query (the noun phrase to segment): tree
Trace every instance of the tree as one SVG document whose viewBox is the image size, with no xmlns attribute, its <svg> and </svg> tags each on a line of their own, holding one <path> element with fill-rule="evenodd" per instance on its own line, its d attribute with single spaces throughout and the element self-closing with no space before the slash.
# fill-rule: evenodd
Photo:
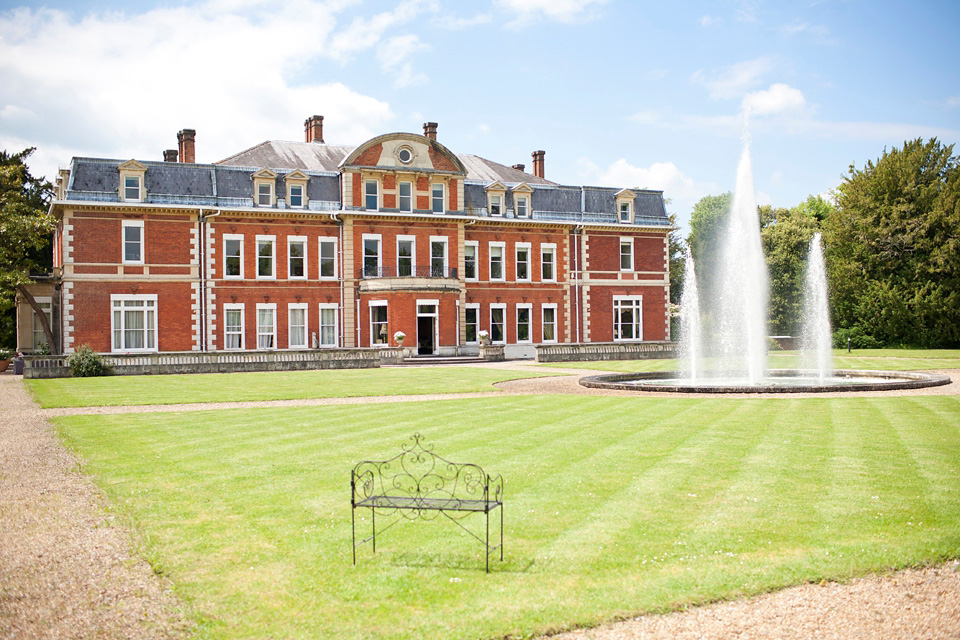
<svg viewBox="0 0 960 640">
<path fill-rule="evenodd" d="M 819 230 L 819 216 L 825 216 L 832 208 L 830 204 L 817 196 L 809 196 L 806 201 L 790 209 L 780 208 L 774 209 L 768 205 L 760 207 L 761 237 L 770 279 L 769 326 L 772 333 L 780 335 L 797 335 L 800 329 L 809 243 L 815 232 Z"/>
<path fill-rule="evenodd" d="M 54 223 L 48 209 L 53 190 L 52 185 L 45 179 L 32 177 L 24 161 L 35 149 L 29 148 L 17 154 L 9 154 L 5 151 L 0 151 L 0 312 L 7 312 L 15 306 L 15 293 L 19 293 L 27 300 L 40 320 L 49 344 L 53 348 L 55 344 L 52 331 L 47 318 L 25 286 L 31 283 L 31 271 L 47 270 L 49 266 L 49 254 L 45 253 L 50 244 Z"/>
<path fill-rule="evenodd" d="M 925 142 L 921 138 L 905 142 L 902 149 L 885 150 L 877 161 L 868 161 L 862 170 L 850 165 L 849 173 L 837 190 L 837 209 L 825 218 L 825 234 L 835 328 L 855 329 L 885 345 L 913 345 L 925 347 L 960 347 L 960 170 L 952 145 L 944 146 L 935 138 Z"/>
<path fill-rule="evenodd" d="M 704 274 L 717 273 L 719 268 L 721 235 L 724 223 L 731 206 L 732 195 L 729 191 L 720 195 L 703 197 L 695 204 L 690 221 L 690 233 L 687 238 L 697 271 L 698 288 L 702 298 L 711 295 Z"/>
</svg>

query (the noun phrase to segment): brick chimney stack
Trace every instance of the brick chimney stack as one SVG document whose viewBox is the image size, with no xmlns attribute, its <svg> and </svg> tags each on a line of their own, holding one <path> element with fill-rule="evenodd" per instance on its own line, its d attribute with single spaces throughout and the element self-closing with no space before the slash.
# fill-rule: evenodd
<svg viewBox="0 0 960 640">
<path fill-rule="evenodd" d="M 314 142 L 324 144 L 323 133 L 323 124 L 324 116 L 320 115 L 313 115 L 305 120 L 305 141 L 308 143 Z"/>
<path fill-rule="evenodd" d="M 164 162 L 174 162 L 174 163 L 178 161 L 178 149 L 169 149 L 163 151 Z"/>
<path fill-rule="evenodd" d="M 545 151 L 541 150 L 532 152 L 533 164 L 533 172 L 536 177 L 545 178 L 544 171 L 544 161 Z"/>
<path fill-rule="evenodd" d="M 180 162 L 185 163 L 195 163 L 195 139 L 196 131 L 192 129 L 182 129 L 178 134 L 179 154 Z"/>
<path fill-rule="evenodd" d="M 438 123 L 434 122 L 426 122 L 423 126 L 424 132 L 424 136 L 432 140 L 437 141 L 437 133 Z"/>
<path fill-rule="evenodd" d="M 523 164 L 516 164 L 511 166 L 511 168 L 523 172 L 525 172 L 525 165 Z"/>
</svg>

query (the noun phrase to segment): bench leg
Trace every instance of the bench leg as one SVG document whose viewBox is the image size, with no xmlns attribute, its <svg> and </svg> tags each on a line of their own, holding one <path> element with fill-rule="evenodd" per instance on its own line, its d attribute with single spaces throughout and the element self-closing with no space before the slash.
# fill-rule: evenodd
<svg viewBox="0 0 960 640">
<path fill-rule="evenodd" d="M 351 513 L 352 537 L 352 547 L 353 565 L 356 566 L 356 553 L 355 530 L 355 506 L 352 506 Z"/>
<path fill-rule="evenodd" d="M 372 524 L 373 534 L 372 541 L 373 553 L 376 553 L 376 521 L 375 516 L 376 510 L 371 508 L 372 520 Z"/>
<path fill-rule="evenodd" d="M 503 531 L 503 525 L 504 519 L 503 512 L 504 508 L 502 504 L 500 506 L 500 516 L 501 514 L 500 523 L 500 559 L 502 562 L 504 558 L 503 539 L 504 532 Z"/>
<path fill-rule="evenodd" d="M 489 509 L 485 510 L 486 524 L 486 541 L 485 545 L 486 573 L 489 573 L 489 553 L 490 549 L 489 544 Z"/>
</svg>

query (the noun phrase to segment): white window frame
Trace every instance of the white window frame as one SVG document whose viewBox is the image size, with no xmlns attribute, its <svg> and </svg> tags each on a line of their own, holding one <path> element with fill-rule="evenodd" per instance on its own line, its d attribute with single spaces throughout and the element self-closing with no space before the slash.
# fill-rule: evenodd
<svg viewBox="0 0 960 640">
<path fill-rule="evenodd" d="M 145 263 L 145 246 L 144 221 L 140 220 L 122 220 L 122 260 L 123 264 L 142 265 Z M 136 244 L 138 247 L 139 259 L 127 259 L 127 229 L 138 229 L 138 238 Z"/>
<path fill-rule="evenodd" d="M 475 282 L 479 280 L 479 241 L 465 241 L 464 244 L 465 249 L 464 254 L 464 280 Z M 467 261 L 470 247 L 473 249 L 473 277 L 468 276 Z"/>
<path fill-rule="evenodd" d="M 628 199 L 619 199 L 617 209 L 618 221 L 623 224 L 628 224 L 632 223 L 634 215 L 633 212 L 633 202 Z"/>
<path fill-rule="evenodd" d="M 324 348 L 339 347 L 339 305 L 336 303 L 319 303 L 318 309 L 319 333 L 318 338 L 320 347 Z M 333 341 L 324 342 L 324 327 L 329 325 L 324 325 L 324 311 L 329 311 L 333 310 L 333 322 L 332 326 L 333 332 Z"/>
<path fill-rule="evenodd" d="M 379 211 L 381 202 L 380 197 L 380 184 L 379 180 L 371 178 L 367 178 L 363 180 L 363 209 L 369 211 Z M 376 206 L 372 209 L 368 207 L 368 200 L 371 194 L 376 200 Z M 369 193 L 369 189 L 370 185 L 373 185 L 373 194 Z"/>
<path fill-rule="evenodd" d="M 514 195 L 515 214 L 519 218 L 526 218 L 530 217 L 529 202 L 529 196 L 525 195 Z M 523 203 L 523 211 L 521 214 L 521 203 Z"/>
<path fill-rule="evenodd" d="M 545 243 L 540 245 L 540 277 L 542 282 L 557 282 L 558 275 L 557 272 L 557 252 L 555 243 Z M 551 259 L 550 263 L 552 267 L 552 273 L 550 277 L 544 277 L 544 255 L 550 255 Z"/>
<path fill-rule="evenodd" d="M 256 278 L 259 280 L 277 280 L 276 270 L 276 236 L 272 235 L 256 235 Z M 268 243 L 271 247 L 270 264 L 270 274 L 266 275 L 261 273 L 261 247 Z"/>
<path fill-rule="evenodd" d="M 338 280 L 338 239 L 335 237 L 320 237 L 318 241 L 318 280 Z M 329 259 L 323 256 L 324 245 L 332 245 L 332 258 L 330 258 L 332 265 L 332 275 L 323 275 L 323 267 L 324 261 Z"/>
<path fill-rule="evenodd" d="M 295 183 L 291 183 L 287 185 L 287 206 L 291 208 L 305 208 L 306 204 L 306 186 L 299 182 Z M 298 196 L 300 200 L 299 204 L 294 204 L 294 198 Z M 299 190 L 299 195 L 295 195 L 294 190 Z"/>
<path fill-rule="evenodd" d="M 361 241 L 361 265 L 362 273 L 364 278 L 376 278 L 381 277 L 383 265 L 383 243 L 381 234 L 362 234 Z M 376 260 L 377 258 L 376 273 L 368 274 L 366 262 L 367 257 L 366 252 L 366 243 L 369 241 L 376 241 L 377 247 Z"/>
<path fill-rule="evenodd" d="M 274 189 L 275 185 L 273 181 L 264 180 L 256 181 L 256 202 L 258 207 L 269 207 L 273 206 L 274 200 Z M 262 187 L 267 187 L 266 193 L 265 194 Z M 264 202 L 264 196 L 266 196 L 266 202 Z"/>
<path fill-rule="evenodd" d="M 223 279 L 243 279 L 244 275 L 244 236 L 240 234 L 223 234 Z M 232 275 L 228 274 L 227 261 L 231 256 L 227 253 L 227 245 L 228 241 L 237 241 L 239 244 L 239 275 Z"/>
<path fill-rule="evenodd" d="M 111 342 L 111 351 L 117 353 L 145 353 L 158 351 L 158 296 L 154 294 L 135 295 L 127 294 L 112 294 L 110 298 L 111 302 L 110 312 L 111 324 L 110 328 Z M 127 329 L 125 325 L 127 302 L 140 302 L 145 303 L 140 307 L 132 308 L 130 310 L 143 309 L 144 317 L 144 347 L 134 348 L 118 345 L 117 340 L 118 331 L 124 343 Z M 118 327 L 116 313 L 119 309 L 120 315 Z M 149 321 L 152 314 L 152 323 Z M 116 303 L 120 303 L 119 308 Z M 152 347 L 150 344 L 152 337 Z"/>
<path fill-rule="evenodd" d="M 643 339 L 643 312 L 642 295 L 615 295 L 613 298 L 613 338 L 614 342 L 641 342 Z M 620 333 L 620 327 L 623 323 L 619 321 L 620 314 L 625 306 L 629 306 L 630 309 L 634 311 L 634 320 L 630 325 L 636 330 L 632 332 L 636 335 L 630 338 L 623 338 Z"/>
<path fill-rule="evenodd" d="M 521 242 L 515 244 L 514 256 L 515 258 L 515 278 L 517 282 L 532 282 L 532 243 Z M 520 278 L 520 268 L 521 262 L 519 254 L 521 250 L 526 250 L 526 260 L 522 263 L 526 265 L 526 277 Z"/>
<path fill-rule="evenodd" d="M 223 340 L 224 350 L 233 351 L 239 351 L 245 348 L 245 303 L 225 303 L 222 308 L 223 316 L 224 339 Z M 240 315 L 240 320 L 239 331 L 231 331 L 231 325 L 227 322 L 228 312 L 236 312 L 237 310 Z M 229 346 L 230 336 L 235 336 L 239 337 L 239 346 L 233 347 Z"/>
<path fill-rule="evenodd" d="M 472 325 L 474 326 L 474 340 L 470 340 L 469 337 L 466 337 L 466 344 L 478 344 L 479 340 L 478 334 L 481 329 L 480 314 L 480 309 L 481 305 L 478 303 L 465 303 L 465 313 L 464 318 L 465 328 Z M 469 323 L 467 319 L 467 311 L 475 311 L 475 323 Z M 465 329 L 465 336 L 468 335 Z"/>
<path fill-rule="evenodd" d="M 128 202 L 140 202 L 144 199 L 142 197 L 143 191 L 143 176 L 138 174 L 122 174 L 123 201 Z M 128 190 L 134 188 L 136 189 L 136 196 L 132 197 L 128 196 Z M 133 180 L 137 182 L 135 187 L 128 186 L 128 180 Z"/>
<path fill-rule="evenodd" d="M 307 236 L 287 236 L 287 278 L 290 280 L 307 280 L 309 275 L 308 246 L 308 240 Z M 293 258 L 291 248 L 293 244 L 301 244 L 303 253 L 301 259 L 303 263 L 303 274 L 299 276 L 293 276 L 291 267 Z"/>
<path fill-rule="evenodd" d="M 413 212 L 414 196 L 414 186 L 413 182 L 407 181 L 397 181 L 397 207 L 400 212 Z M 403 186 L 407 187 L 409 192 L 405 195 L 403 193 Z"/>
<path fill-rule="evenodd" d="M 431 184 L 431 211 L 435 214 L 440 215 L 444 213 L 446 209 L 446 185 L 441 182 L 435 182 Z M 437 191 L 439 188 L 439 210 L 438 207 L 438 200 Z"/>
<path fill-rule="evenodd" d="M 410 272 L 409 276 L 417 276 L 416 259 L 416 236 L 412 235 L 398 235 L 396 239 L 396 258 L 397 276 L 401 276 L 400 269 L 401 256 L 400 255 L 400 242 L 407 242 L 411 243 L 410 268 Z"/>
<path fill-rule="evenodd" d="M 447 277 L 449 273 L 449 238 L 446 236 L 430 236 L 430 273 L 432 277 Z M 443 251 L 441 272 L 437 275 L 434 263 L 435 257 L 433 254 L 434 243 L 443 244 Z"/>
<path fill-rule="evenodd" d="M 257 350 L 273 350 L 277 349 L 277 322 L 276 303 L 256 303 L 256 323 L 257 339 L 256 346 Z M 261 311 L 271 311 L 271 332 L 264 331 L 265 327 L 261 325 Z M 272 346 L 261 346 L 263 337 L 269 337 Z"/>
<path fill-rule="evenodd" d="M 288 303 L 287 308 L 288 344 L 288 349 L 308 349 L 310 345 L 309 338 L 309 315 L 307 303 Z M 303 323 L 302 327 L 294 327 L 293 323 L 294 311 L 303 311 Z M 300 338 L 303 344 L 295 344 L 295 338 Z"/>
<path fill-rule="evenodd" d="M 630 237 L 620 237 L 619 242 L 619 270 L 622 272 L 634 272 L 634 238 Z M 628 256 L 628 265 L 624 267 L 624 258 Z M 628 247 L 628 253 L 624 252 L 624 247 Z"/>
<path fill-rule="evenodd" d="M 505 198 L 502 192 L 488 193 L 489 213 L 491 216 L 500 217 L 504 216 L 504 202 Z"/>
<path fill-rule="evenodd" d="M 558 328 L 557 313 L 558 305 L 555 303 L 543 303 L 541 306 L 541 343 L 558 343 Z M 553 339 L 548 339 L 545 337 L 546 333 L 545 329 L 548 325 L 552 325 L 553 329 Z M 553 322 L 551 323 L 546 322 L 547 310 L 552 311 Z"/>
<path fill-rule="evenodd" d="M 488 242 L 488 259 L 489 281 L 502 282 L 506 281 L 506 266 L 505 262 L 506 246 L 506 242 L 494 242 Z M 500 277 L 494 277 L 494 249 L 499 249 L 500 263 Z"/>
<path fill-rule="evenodd" d="M 533 317 L 532 313 L 533 305 L 530 303 L 517 303 L 515 306 L 515 328 L 516 342 L 519 344 L 528 344 L 533 342 Z M 522 340 L 520 331 L 521 325 L 520 319 L 522 310 L 526 312 L 526 328 L 527 338 Z"/>
<path fill-rule="evenodd" d="M 489 331 L 491 344 L 506 344 L 508 339 L 507 330 L 507 303 L 490 303 L 489 322 Z M 501 312 L 502 334 L 502 340 L 495 340 L 493 329 L 495 325 L 494 320 L 494 312 L 498 310 Z"/>
<path fill-rule="evenodd" d="M 378 347 L 382 345 L 388 345 L 390 340 L 389 323 L 389 309 L 387 301 L 375 301 L 371 300 L 368 304 L 369 327 L 370 335 L 369 342 L 371 347 Z M 386 330 L 383 342 L 375 342 L 374 337 L 379 334 L 379 330 L 375 330 L 375 326 L 373 314 L 373 309 L 377 307 L 383 307 L 386 311 L 386 320 L 382 323 Z"/>
</svg>

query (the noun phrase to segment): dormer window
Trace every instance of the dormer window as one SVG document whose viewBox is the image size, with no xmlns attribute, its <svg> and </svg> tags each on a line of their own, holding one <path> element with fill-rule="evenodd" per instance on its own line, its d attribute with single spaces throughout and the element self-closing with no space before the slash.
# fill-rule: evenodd
<svg viewBox="0 0 960 640">
<path fill-rule="evenodd" d="M 503 215 L 502 208 L 502 202 L 503 196 L 500 194 L 491 194 L 489 199 L 490 203 L 490 215 L 495 216 L 499 216 Z"/>
<path fill-rule="evenodd" d="M 254 188 L 254 200 L 257 207 L 271 207 L 275 205 L 275 189 L 277 174 L 269 169 L 263 169 L 253 174 Z"/>
<path fill-rule="evenodd" d="M 624 224 L 631 224 L 634 220 L 634 207 L 635 193 L 627 189 L 623 189 L 616 194 L 617 211 L 618 221 Z"/>
<path fill-rule="evenodd" d="M 122 164 L 118 167 L 119 171 L 119 193 L 121 201 L 130 202 L 142 202 L 146 200 L 146 195 L 144 185 L 144 178 L 147 167 L 133 159 Z"/>
<path fill-rule="evenodd" d="M 494 216 L 503 216 L 505 203 L 506 186 L 498 180 L 486 187 L 488 201 L 487 206 L 489 215 Z"/>
<path fill-rule="evenodd" d="M 531 196 L 533 191 L 531 187 L 525 183 L 521 183 L 512 189 L 515 216 L 519 218 L 525 218 L 530 217 L 530 206 Z"/>
<path fill-rule="evenodd" d="M 287 206 L 291 208 L 305 208 L 307 205 L 306 188 L 309 176 L 300 170 L 295 170 L 284 177 L 287 192 L 286 197 Z"/>
</svg>

